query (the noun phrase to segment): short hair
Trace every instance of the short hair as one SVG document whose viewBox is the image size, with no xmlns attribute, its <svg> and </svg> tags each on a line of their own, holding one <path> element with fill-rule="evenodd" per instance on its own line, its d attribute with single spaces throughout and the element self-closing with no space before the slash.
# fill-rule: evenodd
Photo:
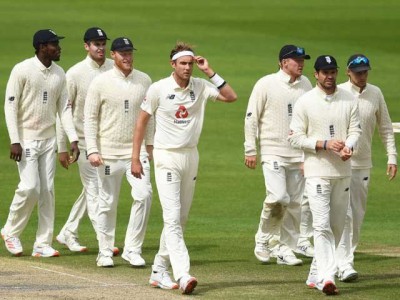
<svg viewBox="0 0 400 300">
<path fill-rule="evenodd" d="M 171 51 L 170 55 L 170 59 L 172 59 L 172 58 L 176 53 L 184 51 L 190 51 L 194 52 L 193 49 L 195 47 L 187 43 L 182 41 L 178 41 L 175 46 Z"/>
</svg>

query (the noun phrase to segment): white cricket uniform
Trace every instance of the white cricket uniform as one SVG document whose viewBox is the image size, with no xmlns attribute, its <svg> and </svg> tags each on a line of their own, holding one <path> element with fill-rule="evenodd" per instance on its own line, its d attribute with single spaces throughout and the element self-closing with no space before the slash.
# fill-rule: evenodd
<svg viewBox="0 0 400 300">
<path fill-rule="evenodd" d="M 357 148 L 351 160 L 352 171 L 350 195 L 350 204 L 343 234 L 341 241 L 338 247 L 337 256 L 339 263 L 339 271 L 343 271 L 350 266 L 354 266 L 354 252 L 358 244 L 360 237 L 361 226 L 365 215 L 367 199 L 368 189 L 370 181 L 370 171 L 372 167 L 371 150 L 373 135 L 377 124 L 380 137 L 387 153 L 388 159 L 387 164 L 397 164 L 397 154 L 393 129 L 392 124 L 384 97 L 380 89 L 376 86 L 368 83 L 360 94 L 360 88 L 348 81 L 339 85 L 339 87 L 352 93 L 358 104 L 359 110 L 361 128 L 363 132 L 359 140 Z"/>
<path fill-rule="evenodd" d="M 292 133 L 289 138 L 291 145 L 296 148 L 304 150 L 305 159 L 304 164 L 304 174 L 306 178 L 306 188 L 313 220 L 315 255 L 309 272 L 317 272 L 318 280 L 322 283 L 329 281 L 335 282 L 335 276 L 337 269 L 337 264 L 335 256 L 335 249 L 339 242 L 343 231 L 346 214 L 349 203 L 349 191 L 351 171 L 350 160 L 342 161 L 339 155 L 330 151 L 316 151 L 315 147 L 318 140 L 325 140 L 336 139 L 345 141 L 346 146 L 353 148 L 356 144 L 361 133 L 357 105 L 351 94 L 341 89 L 337 89 L 333 95 L 327 95 L 317 86 L 299 98 L 295 106 L 291 127 Z"/>
<path fill-rule="evenodd" d="M 104 164 L 97 168 L 99 179 L 99 204 L 97 217 L 98 227 L 99 250 L 102 255 L 112 257 L 114 244 L 118 201 L 122 178 L 124 174 L 132 188 L 131 193 L 134 201 L 126 234 L 124 251 L 133 251 L 140 254 L 145 234 L 152 198 L 152 189 L 150 179 L 150 167 L 148 159 L 148 155 L 143 146 L 141 153 L 141 161 L 144 166 L 145 175 L 143 180 L 135 178 L 131 172 L 132 137 L 141 104 L 151 83 L 150 77 L 141 71 L 133 70 L 127 77 L 115 66 L 110 70 L 97 76 L 90 85 L 85 102 L 84 117 L 84 128 L 87 150 L 87 154 L 98 153 L 102 156 Z M 146 144 L 153 145 L 154 124 L 148 128 L 146 135 Z"/>
<path fill-rule="evenodd" d="M 181 277 L 189 274 L 190 260 L 183 236 L 184 229 L 192 202 L 196 180 L 199 159 L 197 147 L 202 128 L 206 103 L 208 99 L 215 101 L 219 94 L 219 90 L 215 86 L 203 79 L 191 77 L 187 88 L 180 88 L 172 76 L 161 80 L 151 85 L 141 108 L 150 115 L 154 115 L 156 127 L 154 141 L 154 161 L 156 182 L 163 213 L 164 226 L 160 240 L 160 248 L 154 260 L 153 270 L 163 272 L 172 264 L 173 274 L 177 282 Z"/>
<path fill-rule="evenodd" d="M 28 222 L 34 206 L 38 201 L 38 226 L 34 248 L 51 246 L 54 227 L 54 213 L 55 209 L 54 192 L 54 184 L 56 149 L 56 131 L 55 127 L 57 113 L 71 142 L 78 140 L 72 121 L 71 107 L 68 102 L 65 74 L 63 69 L 54 62 L 47 69 L 36 56 L 15 65 L 11 73 L 6 90 L 5 108 L 6 122 L 9 133 L 11 144 L 20 143 L 23 149 L 21 161 L 17 163 L 20 176 L 20 182 L 14 196 L 7 221 L 4 227 L 4 234 L 11 236 L 19 237 Z"/>
<path fill-rule="evenodd" d="M 262 77 L 255 85 L 249 100 L 245 121 L 245 155 L 250 156 L 257 154 L 256 140 L 259 140 L 262 165 L 267 195 L 263 204 L 258 230 L 255 236 L 256 243 L 261 243 L 273 247 L 275 243 L 282 243 L 294 249 L 296 248 L 299 230 L 301 207 L 301 199 L 304 187 L 304 178 L 300 169 L 303 158 L 303 151 L 291 147 L 287 139 L 294 106 L 298 98 L 306 92 L 312 89 L 310 81 L 304 76 L 299 77 L 296 81 L 290 83 L 290 76 L 280 69 L 279 72 Z"/>
<path fill-rule="evenodd" d="M 91 165 L 87 157 L 86 149 L 86 145 L 84 137 L 84 106 L 88 88 L 92 80 L 98 75 L 113 68 L 114 61 L 111 59 L 106 59 L 104 63 L 100 66 L 88 55 L 85 59 L 71 67 L 66 74 L 68 95 L 72 105 L 72 109 L 74 125 L 79 138 L 79 146 L 81 153 L 78 162 L 80 176 L 83 188 L 81 193 L 73 205 L 67 221 L 61 230 L 60 235 L 64 236 L 65 230 L 74 237 L 78 237 L 78 229 L 80 221 L 83 217 L 87 210 L 89 218 L 96 232 L 97 224 L 96 217 L 98 205 L 98 182 L 97 169 Z M 57 132 L 58 146 L 59 152 L 69 152 L 66 147 L 65 134 L 62 126 L 57 126 Z"/>
</svg>

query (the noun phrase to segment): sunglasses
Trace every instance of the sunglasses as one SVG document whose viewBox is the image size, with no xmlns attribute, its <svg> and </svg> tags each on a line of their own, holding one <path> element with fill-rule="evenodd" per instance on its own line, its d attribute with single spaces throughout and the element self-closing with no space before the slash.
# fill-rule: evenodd
<svg viewBox="0 0 400 300">
<path fill-rule="evenodd" d="M 347 67 L 350 67 L 352 65 L 369 64 L 369 62 L 368 58 L 360 56 L 357 57 L 350 62 Z"/>
<path fill-rule="evenodd" d="M 300 47 L 297 47 L 297 49 L 291 51 L 283 55 L 282 58 L 283 58 L 294 53 L 296 53 L 298 55 L 304 55 L 305 53 L 305 49 Z"/>
</svg>

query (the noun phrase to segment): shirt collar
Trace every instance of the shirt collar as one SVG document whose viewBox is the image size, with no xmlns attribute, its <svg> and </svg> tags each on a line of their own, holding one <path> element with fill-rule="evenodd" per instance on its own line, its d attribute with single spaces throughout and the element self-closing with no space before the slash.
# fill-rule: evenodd
<svg viewBox="0 0 400 300">
<path fill-rule="evenodd" d="M 368 87 L 368 82 L 366 85 L 362 91 L 363 92 L 360 92 L 361 88 L 352 83 L 349 79 L 347 82 L 347 83 L 350 87 L 350 91 L 354 94 L 358 95 L 365 92 L 366 91 Z"/>
<path fill-rule="evenodd" d="M 128 76 L 125 76 L 125 75 L 119 68 L 114 65 L 113 67 L 114 73 L 116 76 L 121 78 L 124 79 L 132 78 L 133 76 L 134 70 L 134 68 Z"/>
<path fill-rule="evenodd" d="M 315 89 L 318 95 L 326 101 L 331 101 L 335 98 L 338 91 L 337 85 L 335 91 L 333 94 L 329 94 L 329 95 L 324 92 L 318 85 L 317 83 Z"/>
<path fill-rule="evenodd" d="M 299 83 L 301 80 L 301 76 L 297 77 L 295 81 L 294 82 L 290 82 L 291 78 L 292 77 L 281 69 L 278 72 L 278 76 L 280 80 L 288 84 L 293 85 Z"/>
<path fill-rule="evenodd" d="M 174 73 L 171 73 L 170 79 L 172 87 L 175 90 L 188 90 L 193 91 L 194 89 L 194 84 L 193 79 L 194 78 L 190 77 L 188 86 L 184 88 L 180 87 L 175 80 L 173 76 Z"/>
<path fill-rule="evenodd" d="M 35 65 L 43 72 L 47 70 L 49 70 L 50 71 L 53 65 L 53 61 L 51 64 L 48 68 L 44 65 L 43 64 L 38 58 L 35 54 L 34 61 Z"/>
<path fill-rule="evenodd" d="M 100 69 L 104 67 L 105 65 L 105 61 L 101 66 L 88 55 L 87 55 L 85 59 L 86 63 L 92 68 L 95 69 Z"/>
</svg>

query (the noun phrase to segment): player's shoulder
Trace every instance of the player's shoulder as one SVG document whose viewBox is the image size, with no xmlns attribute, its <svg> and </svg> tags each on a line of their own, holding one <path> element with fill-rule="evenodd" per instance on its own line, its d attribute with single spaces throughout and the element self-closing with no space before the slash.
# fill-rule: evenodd
<svg viewBox="0 0 400 300">
<path fill-rule="evenodd" d="M 151 80 L 150 76 L 146 73 L 137 69 L 134 69 L 133 72 L 134 72 L 134 76 L 135 76 L 142 79 L 142 80 L 151 82 Z"/>
</svg>

